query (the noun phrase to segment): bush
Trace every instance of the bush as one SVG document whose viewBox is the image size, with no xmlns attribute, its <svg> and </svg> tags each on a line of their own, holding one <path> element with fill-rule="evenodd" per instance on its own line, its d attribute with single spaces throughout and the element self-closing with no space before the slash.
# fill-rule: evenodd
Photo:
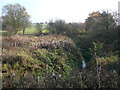
<svg viewBox="0 0 120 90">
<path fill-rule="evenodd" d="M 34 87 L 63 87 L 61 83 L 65 82 L 64 81 L 64 80 L 69 79 L 69 75 L 74 68 L 77 67 L 81 67 L 81 57 L 78 52 L 74 52 L 74 50 L 77 50 L 77 48 L 71 39 L 67 38 L 68 37 L 53 35 L 49 36 L 31 37 L 15 35 L 16 36 L 4 37 L 3 38 L 2 50 L 3 52 L 2 56 L 3 58 L 3 66 L 2 64 L 3 72 L 3 87 L 10 87 L 21 88 L 26 87 L 24 88 Z"/>
</svg>

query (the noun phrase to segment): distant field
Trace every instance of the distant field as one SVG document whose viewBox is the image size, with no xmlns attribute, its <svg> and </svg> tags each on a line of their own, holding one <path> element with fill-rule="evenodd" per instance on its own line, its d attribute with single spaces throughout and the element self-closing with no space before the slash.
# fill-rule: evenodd
<svg viewBox="0 0 120 90">
<path fill-rule="evenodd" d="M 26 34 L 32 34 L 37 33 L 37 30 L 34 28 L 26 28 L 25 33 Z M 3 30 L 5 31 L 1 30 L 0 31 L 0 36 L 4 35 L 7 31 Z M 22 34 L 23 32 L 24 31 L 19 31 L 18 34 Z"/>
<path fill-rule="evenodd" d="M 37 28 L 31 27 L 33 28 L 26 28 L 25 33 L 26 34 L 34 34 L 39 32 L 35 29 Z M 5 31 L 1 30 L 0 31 L 0 36 L 5 35 L 5 33 L 8 31 L 3 30 Z M 44 29 L 44 27 L 42 33 L 49 33 L 49 31 Z M 23 34 L 23 31 L 19 31 L 18 34 Z"/>
<path fill-rule="evenodd" d="M 0 36 L 4 35 L 7 31 L 0 30 Z"/>
<path fill-rule="evenodd" d="M 25 33 L 26 34 L 34 34 L 39 32 L 35 29 L 37 28 L 31 27 L 33 28 L 26 28 Z M 42 33 L 49 33 L 49 31 L 44 28 L 46 27 L 43 27 L 43 29 Z M 23 31 L 19 31 L 21 32 L 18 32 L 18 34 L 23 34 Z"/>
<path fill-rule="evenodd" d="M 32 34 L 37 33 L 37 30 L 34 28 L 26 28 L 25 33 L 26 34 Z M 21 31 L 19 32 L 18 33 L 18 34 L 22 34 L 24 32 Z"/>
</svg>

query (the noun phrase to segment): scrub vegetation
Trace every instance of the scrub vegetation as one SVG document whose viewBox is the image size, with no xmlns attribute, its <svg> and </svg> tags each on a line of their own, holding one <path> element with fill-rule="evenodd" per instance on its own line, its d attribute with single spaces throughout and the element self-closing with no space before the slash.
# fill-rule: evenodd
<svg viewBox="0 0 120 90">
<path fill-rule="evenodd" d="M 47 23 L 30 23 L 29 19 L 29 15 L 24 7 L 18 4 L 12 5 L 5 5 L 3 11 L 8 11 L 3 14 L 2 19 L 3 20 L 2 31 L 0 31 L 0 39 L 2 39 L 2 56 L 1 54 L 2 60 L 2 77 L 1 75 L 2 80 L 3 88 L 83 88 L 115 88 L 119 89 L 120 83 L 120 61 L 119 54 L 120 56 L 119 46 L 120 42 L 119 38 L 120 30 L 120 26 L 116 24 L 118 21 L 117 14 L 108 11 L 98 12 L 100 11 L 91 12 L 85 22 L 86 23 L 67 23 L 63 20 L 59 19 L 55 20 L 51 20 Z"/>
</svg>

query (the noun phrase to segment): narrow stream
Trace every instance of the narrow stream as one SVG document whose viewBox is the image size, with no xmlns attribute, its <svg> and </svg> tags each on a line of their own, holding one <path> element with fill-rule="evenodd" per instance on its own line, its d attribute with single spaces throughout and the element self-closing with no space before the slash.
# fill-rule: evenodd
<svg viewBox="0 0 120 90">
<path fill-rule="evenodd" d="M 84 60 L 83 58 L 82 63 L 82 69 L 85 69 L 86 65 L 85 61 Z"/>
</svg>

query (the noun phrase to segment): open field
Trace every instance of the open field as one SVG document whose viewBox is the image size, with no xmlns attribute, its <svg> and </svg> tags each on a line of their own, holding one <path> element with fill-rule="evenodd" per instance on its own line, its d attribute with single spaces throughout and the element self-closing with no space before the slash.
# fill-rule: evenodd
<svg viewBox="0 0 120 90">
<path fill-rule="evenodd" d="M 36 29 L 34 28 L 26 28 L 25 33 L 26 34 L 33 34 L 38 33 Z M 4 35 L 8 32 L 6 30 L 0 30 L 0 36 Z M 23 34 L 23 32 L 21 31 L 19 31 L 18 34 Z"/>
<path fill-rule="evenodd" d="M 33 28 L 26 28 L 25 33 L 26 34 L 35 34 L 39 32 L 35 29 L 37 28 L 31 27 Z M 0 36 L 4 35 L 8 32 L 4 30 L 5 31 L 1 30 L 0 31 Z M 42 33 L 49 33 L 49 31 L 44 29 L 43 29 Z M 23 34 L 23 31 L 20 31 L 16 34 Z"/>
<path fill-rule="evenodd" d="M 4 35 L 7 31 L 0 30 L 0 36 Z"/>
<path fill-rule="evenodd" d="M 31 28 L 26 28 L 25 33 L 26 34 L 33 34 L 38 33 L 36 29 L 33 27 Z M 23 34 L 23 32 L 21 31 L 19 31 L 18 34 Z"/>
</svg>

